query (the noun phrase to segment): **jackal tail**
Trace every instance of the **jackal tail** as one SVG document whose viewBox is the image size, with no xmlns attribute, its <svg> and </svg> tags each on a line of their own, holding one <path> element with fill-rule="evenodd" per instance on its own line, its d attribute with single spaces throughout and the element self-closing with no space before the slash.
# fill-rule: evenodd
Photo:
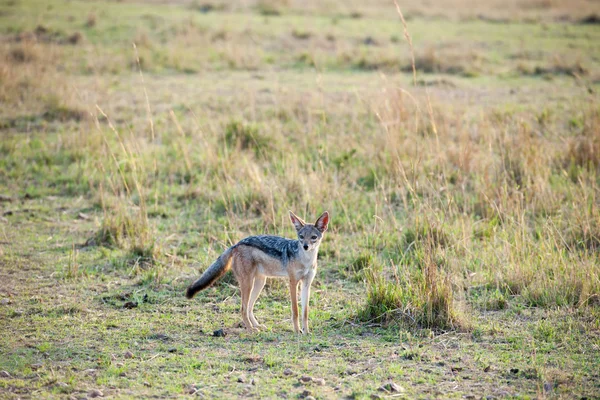
<svg viewBox="0 0 600 400">
<path fill-rule="evenodd" d="M 233 252 L 231 247 L 223 253 L 217 259 L 201 276 L 201 277 L 189 286 L 186 291 L 186 297 L 189 299 L 193 298 L 195 294 L 209 287 L 226 273 L 231 268 Z"/>
</svg>

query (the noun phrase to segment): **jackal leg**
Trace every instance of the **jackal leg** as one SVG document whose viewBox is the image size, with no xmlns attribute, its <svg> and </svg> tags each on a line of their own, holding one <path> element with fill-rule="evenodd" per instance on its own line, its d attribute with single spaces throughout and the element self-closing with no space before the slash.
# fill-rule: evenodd
<svg viewBox="0 0 600 400">
<path fill-rule="evenodd" d="M 298 285 L 298 281 L 292 278 L 290 280 L 290 293 L 292 312 L 292 319 L 294 327 L 294 331 L 297 333 L 300 333 L 299 321 L 298 308 L 297 289 Z"/>
<path fill-rule="evenodd" d="M 310 287 L 315 275 L 314 271 L 307 276 L 302 279 L 301 294 L 302 319 L 302 330 L 304 334 L 309 334 L 308 321 L 309 305 L 310 291 Z"/>
<path fill-rule="evenodd" d="M 250 311 L 249 302 L 250 298 L 254 280 L 252 276 L 248 276 L 243 278 L 239 280 L 240 289 L 241 293 L 241 309 L 242 319 L 246 329 L 250 331 L 257 331 L 257 329 L 253 327 L 249 317 L 249 309 Z"/>
<path fill-rule="evenodd" d="M 255 317 L 253 313 L 253 309 L 256 301 L 260 294 L 266 282 L 266 277 L 262 275 L 259 275 L 254 278 L 254 282 L 249 301 L 249 318 L 251 323 L 254 328 L 262 328 L 266 329 L 266 326 L 259 324 Z"/>
</svg>

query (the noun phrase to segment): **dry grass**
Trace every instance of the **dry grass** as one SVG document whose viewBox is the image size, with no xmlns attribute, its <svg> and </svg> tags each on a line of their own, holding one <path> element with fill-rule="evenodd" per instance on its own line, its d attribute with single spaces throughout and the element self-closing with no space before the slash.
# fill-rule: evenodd
<svg viewBox="0 0 600 400">
<path fill-rule="evenodd" d="M 545 108 L 533 118 L 491 110 L 467 118 L 466 109 L 446 106 L 415 86 L 409 91 L 383 79 L 376 90 L 349 97 L 323 92 L 293 94 L 248 89 L 249 99 L 238 98 L 231 104 L 192 110 L 184 116 L 172 109 L 155 116 L 143 74 L 139 74 L 137 123 L 115 122 L 98 107 L 95 128 L 82 138 L 77 129 L 63 134 L 60 150 L 87 159 L 80 166 L 104 214 L 95 242 L 124 249 L 133 256 L 160 260 L 158 234 L 149 217 L 149 207 L 171 198 L 175 187 L 177 199 L 204 203 L 214 219 L 225 215 L 226 225 L 236 231 L 247 231 L 244 219 L 265 230 L 276 230 L 280 225 L 277 211 L 281 205 L 310 212 L 325 207 L 337 211 L 339 231 L 350 237 L 371 229 L 373 213 L 388 225 L 377 228 L 380 237 L 390 237 L 403 230 L 404 246 L 396 249 L 365 243 L 358 258 L 337 257 L 353 280 L 366 279 L 369 294 L 363 319 L 387 319 L 398 309 L 417 326 L 438 329 L 470 326 L 459 311 L 469 302 L 458 293 L 471 285 L 492 285 L 498 289 L 489 307 L 506 307 L 502 296 L 519 296 L 529 304 L 583 306 L 600 293 L 600 282 L 588 277 L 598 273 L 594 259 L 600 236 L 600 225 L 596 203 L 596 177 L 600 163 L 598 105 L 592 100 L 579 116 L 567 119 Z M 52 122 L 82 121 L 88 113 L 81 112 L 73 90 L 53 66 L 65 57 L 62 47 L 37 39 L 3 44 L 0 95 L 9 107 L 3 111 L 12 115 L 26 111 Z M 432 47 L 414 56 L 415 73 L 468 73 L 478 56 L 440 54 Z M 229 69 L 254 69 L 263 65 L 260 52 L 242 50 L 233 32 L 219 38 L 225 43 Z M 137 31 L 139 46 L 130 59 L 136 74 L 146 69 L 156 50 L 149 37 Z M 191 20 L 176 33 L 182 38 L 210 38 L 212 32 L 200 28 Z M 166 64 L 185 71 L 188 61 L 177 61 L 177 49 Z M 314 37 L 292 29 L 296 41 L 310 41 Z M 12 130 L 21 126 L 14 119 L 4 125 Z M 365 62 L 383 62 L 365 56 Z M 322 132 L 336 132 L 325 137 Z"/>
<path fill-rule="evenodd" d="M 481 68 L 481 57 L 473 51 L 464 52 L 453 50 L 449 52 L 441 52 L 433 47 L 429 47 L 422 53 L 418 54 L 415 60 L 415 69 L 424 73 L 440 73 L 453 75 L 476 76 Z M 403 67 L 403 71 L 411 72 L 413 68 L 411 64 Z"/>
<path fill-rule="evenodd" d="M 69 120 L 81 121 L 89 116 L 81 106 L 74 90 L 54 66 L 60 57 L 61 51 L 52 45 L 48 45 L 28 40 L 15 43 L 3 43 L 0 49 L 0 60 L 4 61 L 0 64 L 0 99 L 3 103 L 3 109 L 0 113 L 3 116 L 20 116 L 33 117 L 38 116 L 45 120 L 65 122 Z"/>
</svg>

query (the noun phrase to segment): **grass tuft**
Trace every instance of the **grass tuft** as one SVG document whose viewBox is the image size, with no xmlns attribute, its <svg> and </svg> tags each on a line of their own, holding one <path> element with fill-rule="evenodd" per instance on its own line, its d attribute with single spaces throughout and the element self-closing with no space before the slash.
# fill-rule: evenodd
<svg viewBox="0 0 600 400">
<path fill-rule="evenodd" d="M 348 267 L 348 271 L 353 280 L 358 281 L 362 281 L 366 270 L 374 268 L 377 262 L 375 255 L 372 253 L 367 251 L 363 251 L 355 258 L 351 262 Z"/>
<path fill-rule="evenodd" d="M 422 327 L 435 330 L 446 330 L 466 327 L 463 321 L 459 319 L 458 311 L 455 309 L 453 291 L 449 276 L 441 271 L 440 265 L 432 258 L 431 251 L 427 251 L 424 256 L 424 262 L 425 262 L 422 281 L 417 283 L 417 297 L 419 306 L 416 311 L 416 319 Z M 430 250 L 434 249 L 430 246 Z"/>
<path fill-rule="evenodd" d="M 433 47 L 429 47 L 424 51 L 416 55 L 414 62 L 414 66 L 418 71 L 426 73 L 440 73 L 454 75 L 461 75 L 467 77 L 472 77 L 478 75 L 478 66 L 480 63 L 480 56 L 476 53 L 472 51 L 466 54 L 458 54 L 450 52 L 441 52 Z M 412 64 L 403 67 L 402 71 L 411 72 L 413 68 Z"/>
<path fill-rule="evenodd" d="M 416 250 L 416 262 L 421 265 L 421 270 L 411 273 L 407 271 L 400 273 L 395 270 L 393 276 L 388 276 L 381 266 L 372 267 L 365 271 L 367 290 L 367 297 L 365 307 L 357 314 L 360 321 L 379 322 L 387 324 L 398 323 L 414 328 L 444 331 L 454 329 L 469 330 L 469 322 L 459 311 L 455 303 L 453 291 L 449 276 L 433 258 L 435 251 L 430 242 L 427 246 L 419 245 Z"/>
<path fill-rule="evenodd" d="M 265 16 L 279 16 L 282 14 L 283 10 L 289 7 L 289 0 L 258 0 L 256 3 L 256 9 L 259 14 Z"/>
<path fill-rule="evenodd" d="M 260 133 L 258 126 L 255 124 L 248 124 L 237 121 L 231 121 L 225 127 L 225 131 L 222 139 L 229 149 L 238 150 L 251 150 L 258 156 L 265 153 L 271 147 L 272 139 Z"/>
<path fill-rule="evenodd" d="M 126 211 L 124 207 L 120 207 L 115 210 L 105 210 L 104 218 L 100 227 L 95 236 L 95 243 L 99 245 L 124 249 L 130 252 L 133 256 L 142 257 L 151 260 L 155 258 L 157 249 L 154 242 L 152 232 L 147 218 L 140 209 L 132 215 Z"/>
<path fill-rule="evenodd" d="M 600 110 L 595 109 L 587 112 L 581 121 L 573 119 L 571 123 L 573 131 L 575 129 L 575 134 L 567 139 L 567 143 L 566 150 L 563 156 L 563 165 L 565 169 L 572 172 L 577 167 L 592 171 L 597 171 L 600 166 Z M 572 178 L 577 176 L 571 173 Z"/>
</svg>

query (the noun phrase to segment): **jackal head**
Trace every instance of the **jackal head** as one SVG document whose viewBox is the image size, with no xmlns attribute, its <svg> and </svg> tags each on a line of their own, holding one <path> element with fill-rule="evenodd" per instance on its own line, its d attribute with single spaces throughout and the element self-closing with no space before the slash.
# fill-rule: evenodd
<svg viewBox="0 0 600 400">
<path fill-rule="evenodd" d="M 329 221 L 329 215 L 327 211 L 323 212 L 314 224 L 306 224 L 303 220 L 298 217 L 291 211 L 289 211 L 291 221 L 296 229 L 301 246 L 306 251 L 310 251 L 316 249 L 320 244 L 324 233 L 327 229 Z"/>
</svg>

